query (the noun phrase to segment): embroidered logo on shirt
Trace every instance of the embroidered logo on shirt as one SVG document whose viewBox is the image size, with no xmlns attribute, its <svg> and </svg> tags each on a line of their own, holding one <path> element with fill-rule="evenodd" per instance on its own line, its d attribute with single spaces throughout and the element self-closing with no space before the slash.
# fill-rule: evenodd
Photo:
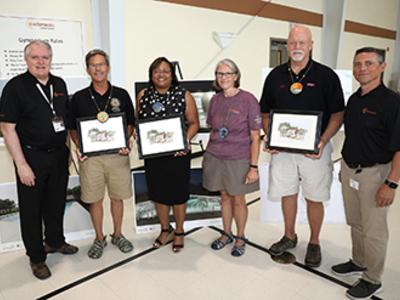
<svg viewBox="0 0 400 300">
<path fill-rule="evenodd" d="M 236 114 L 240 114 L 240 111 L 232 108 L 229 108 L 229 112 Z"/>
<path fill-rule="evenodd" d="M 308 82 L 306 85 L 306 86 L 311 87 L 315 87 L 316 84 L 311 82 Z"/>
<path fill-rule="evenodd" d="M 365 107 L 362 109 L 362 113 L 364 114 L 375 115 L 373 116 L 377 115 L 377 112 L 369 110 L 367 107 Z"/>
<path fill-rule="evenodd" d="M 59 97 L 64 96 L 64 93 L 60 92 L 55 92 L 53 93 L 54 97 Z"/>
</svg>

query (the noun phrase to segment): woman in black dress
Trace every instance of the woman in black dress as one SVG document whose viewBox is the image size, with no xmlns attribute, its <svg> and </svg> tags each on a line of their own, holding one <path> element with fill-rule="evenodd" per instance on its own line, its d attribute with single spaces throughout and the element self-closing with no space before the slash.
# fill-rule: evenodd
<svg viewBox="0 0 400 300">
<path fill-rule="evenodd" d="M 169 236 L 174 230 L 169 223 L 169 212 L 172 207 L 176 225 L 172 250 L 178 253 L 183 247 L 184 230 L 183 226 L 186 210 L 186 203 L 189 197 L 190 171 L 190 155 L 185 151 L 175 152 L 174 155 L 145 159 L 145 171 L 149 194 L 150 199 L 155 202 L 156 210 L 161 226 L 161 232 L 152 246 L 158 248 L 164 245 L 167 241 Z M 164 57 L 159 57 L 150 65 L 149 72 L 149 86 L 145 89 L 139 92 L 136 101 L 136 110 L 138 113 L 138 119 L 156 118 L 160 119 L 178 115 L 183 115 L 185 120 L 186 128 L 186 134 L 188 142 L 195 136 L 199 128 L 199 121 L 195 101 L 191 94 L 187 91 L 180 87 L 172 63 Z"/>
</svg>

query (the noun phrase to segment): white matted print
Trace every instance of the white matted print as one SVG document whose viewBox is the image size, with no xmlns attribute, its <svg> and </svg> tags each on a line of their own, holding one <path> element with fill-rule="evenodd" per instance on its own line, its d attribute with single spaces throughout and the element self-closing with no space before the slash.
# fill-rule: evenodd
<svg viewBox="0 0 400 300">
<path fill-rule="evenodd" d="M 270 123 L 268 139 L 268 147 L 273 149 L 274 148 L 282 150 L 288 150 L 302 152 L 317 152 L 317 145 L 319 141 L 321 119 L 321 115 L 319 112 L 313 113 L 291 112 L 277 111 L 271 111 L 270 118 Z"/>
<path fill-rule="evenodd" d="M 184 130 L 183 120 L 182 116 L 177 116 L 164 119 L 150 120 L 143 120 L 138 123 L 139 145 L 139 158 L 166 155 L 178 151 L 182 151 L 187 149 L 186 134 Z"/>
<path fill-rule="evenodd" d="M 78 119 L 78 129 L 81 148 L 81 152 L 86 155 L 93 155 L 107 153 L 118 152 L 119 149 L 127 147 L 127 130 L 125 114 L 112 114 L 106 122 L 101 122 L 94 118 Z"/>
</svg>

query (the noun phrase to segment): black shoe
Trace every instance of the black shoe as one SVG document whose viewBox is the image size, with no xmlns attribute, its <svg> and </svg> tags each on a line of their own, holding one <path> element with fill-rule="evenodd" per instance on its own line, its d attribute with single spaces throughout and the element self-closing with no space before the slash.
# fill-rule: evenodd
<svg viewBox="0 0 400 300">
<path fill-rule="evenodd" d="M 348 298 L 353 299 L 368 299 L 374 295 L 382 291 L 382 284 L 374 284 L 367 281 L 363 279 L 360 279 L 357 283 L 347 290 L 346 295 Z"/>
<path fill-rule="evenodd" d="M 49 278 L 51 275 L 51 273 L 48 267 L 45 262 L 41 262 L 37 263 L 30 262 L 30 266 L 32 270 L 33 275 L 39 279 L 43 280 Z"/>
<path fill-rule="evenodd" d="M 269 249 L 270 253 L 275 256 L 278 256 L 282 254 L 286 251 L 290 249 L 295 248 L 297 244 L 297 235 L 295 235 L 295 237 L 293 240 L 288 238 L 285 236 L 282 237 L 281 240 L 273 244 Z"/>
<path fill-rule="evenodd" d="M 46 253 L 59 253 L 63 254 L 68 255 L 74 254 L 78 252 L 79 248 L 70 244 L 66 243 L 63 244 L 59 247 L 52 247 L 45 243 L 45 244 L 44 248 Z"/>
<path fill-rule="evenodd" d="M 322 258 L 320 245 L 316 244 L 309 243 L 308 245 L 306 254 L 305 259 L 305 264 L 306 266 L 316 268 L 320 266 Z"/>
<path fill-rule="evenodd" d="M 342 276 L 361 275 L 367 269 L 364 267 L 359 267 L 358 265 L 354 264 L 352 260 L 349 260 L 348 262 L 335 265 L 331 267 L 331 269 L 332 273 L 338 276 Z"/>
</svg>

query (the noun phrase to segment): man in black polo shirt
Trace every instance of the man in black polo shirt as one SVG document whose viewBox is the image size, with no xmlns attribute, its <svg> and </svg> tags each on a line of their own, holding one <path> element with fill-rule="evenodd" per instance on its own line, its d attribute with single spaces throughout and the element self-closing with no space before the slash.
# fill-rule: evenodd
<svg viewBox="0 0 400 300">
<path fill-rule="evenodd" d="M 268 132 L 270 109 L 310 110 L 322 112 L 322 133 L 319 145 L 319 153 L 314 155 L 279 152 L 267 149 L 271 156 L 268 194 L 270 199 L 281 199 L 285 225 L 285 230 L 283 238 L 271 246 L 270 250 L 273 255 L 279 255 L 297 245 L 297 236 L 295 232 L 295 226 L 297 210 L 297 199 L 300 185 L 307 204 L 307 213 L 311 232 L 305 260 L 306 265 L 317 268 L 321 262 L 321 255 L 319 235 L 323 220 L 324 211 L 323 202 L 329 200 L 333 166 L 331 159 L 332 146 L 329 141 L 341 126 L 343 118 L 344 102 L 343 94 L 338 76 L 329 68 L 311 59 L 310 54 L 313 44 L 310 30 L 302 26 L 295 26 L 289 33 L 288 42 L 289 62 L 281 65 L 273 69 L 265 81 L 263 92 L 260 100 L 264 132 Z"/>
<path fill-rule="evenodd" d="M 68 162 L 69 150 L 66 144 L 67 133 L 65 127 L 66 111 L 68 95 L 65 83 L 62 79 L 49 73 L 51 64 L 52 52 L 50 45 L 46 42 L 38 40 L 34 40 L 25 47 L 24 53 L 28 71 L 11 79 L 6 85 L 3 90 L 0 102 L 0 117 L 1 127 L 7 147 L 14 161 L 16 173 L 21 229 L 22 237 L 33 273 L 38 279 L 45 279 L 52 275 L 45 262 L 47 253 L 58 252 L 65 254 L 72 254 L 77 252 L 78 248 L 66 243 L 63 231 L 63 217 L 64 213 L 68 178 Z M 42 223 L 44 223 L 44 243 L 43 245 Z"/>
<path fill-rule="evenodd" d="M 103 202 L 106 186 L 111 202 L 111 212 L 113 220 L 114 231 L 111 235 L 111 243 L 118 247 L 124 253 L 132 251 L 133 247 L 132 243 L 124 237 L 121 231 L 124 205 L 122 200 L 132 197 L 132 189 L 128 148 L 120 149 L 118 154 L 107 154 L 89 157 L 80 155 L 80 146 L 77 131 L 77 119 L 86 117 L 97 118 L 99 122 L 106 122 L 112 113 L 124 113 L 127 121 L 128 136 L 132 136 L 134 121 L 134 111 L 131 99 L 127 91 L 121 88 L 112 85 L 108 80 L 108 75 L 110 71 L 109 56 L 102 50 L 96 49 L 88 52 L 86 59 L 87 72 L 90 76 L 92 81 L 90 86 L 75 93 L 71 101 L 68 120 L 68 126 L 73 140 L 78 149 L 77 153 L 80 161 L 80 172 L 81 198 L 83 202 L 90 204 L 90 212 L 93 225 L 96 233 L 96 237 L 88 252 L 88 256 L 93 259 L 97 259 L 101 257 L 107 244 L 106 237 L 103 232 Z"/>
<path fill-rule="evenodd" d="M 362 274 L 362 278 L 352 287 L 347 292 L 347 296 L 352 299 L 367 299 L 382 289 L 381 281 L 387 249 L 388 235 L 387 218 L 388 208 L 393 202 L 400 175 L 400 96 L 385 87 L 381 80 L 382 75 L 386 66 L 383 56 L 382 51 L 371 47 L 366 47 L 356 51 L 353 63 L 353 76 L 360 83 L 360 87 L 350 98 L 346 108 L 344 124 L 346 137 L 342 151 L 341 175 L 342 189 L 347 223 L 351 226 L 352 249 L 352 259 L 347 262 L 333 266 L 331 271 L 340 276 Z"/>
</svg>

